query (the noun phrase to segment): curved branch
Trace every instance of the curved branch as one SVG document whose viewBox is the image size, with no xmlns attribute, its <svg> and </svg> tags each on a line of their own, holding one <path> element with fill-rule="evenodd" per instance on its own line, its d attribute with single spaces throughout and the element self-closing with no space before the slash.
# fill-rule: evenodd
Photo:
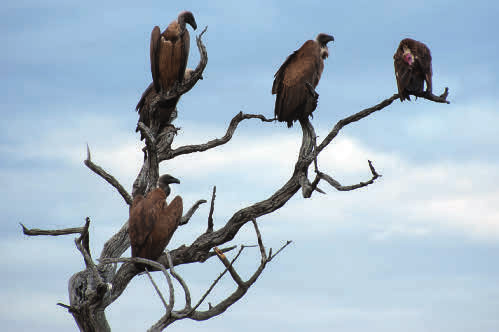
<svg viewBox="0 0 499 332">
<path fill-rule="evenodd" d="M 421 93 L 410 93 L 417 97 L 420 97 L 434 102 L 450 104 L 450 103 L 451 102 L 447 101 L 448 91 L 448 87 L 446 87 L 443 93 L 439 96 L 434 95 L 432 92 L 425 91 Z"/>
<path fill-rule="evenodd" d="M 165 151 L 159 154 L 159 161 L 169 160 L 174 158 L 180 155 L 192 153 L 197 152 L 202 152 L 224 144 L 228 142 L 232 137 L 239 123 L 244 120 L 249 119 L 259 119 L 263 122 L 271 122 L 276 119 L 267 119 L 265 116 L 257 114 L 245 114 L 242 112 L 240 112 L 232 119 L 227 130 L 225 135 L 221 138 L 212 140 L 204 144 L 190 145 L 183 146 L 173 150 Z"/>
<path fill-rule="evenodd" d="M 365 182 L 361 182 L 358 184 L 347 186 L 343 186 L 337 181 L 328 175 L 324 173 L 320 172 L 317 172 L 318 178 L 326 181 L 332 186 L 339 191 L 349 191 L 361 188 L 369 185 L 373 183 L 377 178 L 382 177 L 376 171 L 373 166 L 371 161 L 369 159 L 368 163 L 372 174 L 372 178 L 369 181 Z"/>
<path fill-rule="evenodd" d="M 317 147 L 316 152 L 317 155 L 335 138 L 341 129 L 345 126 L 349 124 L 360 120 L 364 118 L 377 111 L 379 111 L 390 105 L 394 100 L 399 99 L 399 94 L 394 94 L 393 96 L 384 100 L 378 104 L 369 108 L 363 110 L 339 121 L 337 123 L 319 146 Z M 448 88 L 446 88 L 443 94 L 439 96 L 436 96 L 430 93 L 425 92 L 420 94 L 420 97 L 428 100 L 440 103 L 449 103 L 446 99 L 448 95 Z"/>
<path fill-rule="evenodd" d="M 188 223 L 190 219 L 202 203 L 203 204 L 207 202 L 207 201 L 203 199 L 202 200 L 198 200 L 189 210 L 182 218 L 179 224 L 180 225 L 184 225 Z"/>
<path fill-rule="evenodd" d="M 91 161 L 91 156 L 89 148 L 87 144 L 87 159 L 83 161 L 85 165 L 95 173 L 100 176 L 115 188 L 120 194 L 128 205 L 131 205 L 133 200 L 128 192 L 124 188 L 115 178 L 100 167 Z"/>
</svg>

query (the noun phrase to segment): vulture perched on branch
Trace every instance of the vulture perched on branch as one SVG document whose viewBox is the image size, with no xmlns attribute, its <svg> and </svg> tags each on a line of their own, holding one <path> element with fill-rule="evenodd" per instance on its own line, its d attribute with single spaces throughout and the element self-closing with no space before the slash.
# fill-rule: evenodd
<svg viewBox="0 0 499 332">
<path fill-rule="evenodd" d="M 150 57 L 151 69 L 153 81 L 143 93 L 135 109 L 139 112 L 139 121 L 150 127 L 151 123 L 149 112 L 149 108 L 143 107 L 156 95 L 153 93 L 166 93 L 176 85 L 182 83 L 186 71 L 190 45 L 190 36 L 185 24 L 190 24 L 195 31 L 197 25 L 193 15 L 190 11 L 183 11 L 178 16 L 177 20 L 172 21 L 162 34 L 158 26 L 154 27 L 151 34 L 150 49 Z M 160 105 L 158 111 L 155 115 L 155 119 L 159 125 L 159 132 L 161 132 L 165 125 L 169 123 L 173 112 L 180 97 L 176 97 Z"/>
<path fill-rule="evenodd" d="M 410 100 L 409 94 L 416 94 L 424 92 L 424 83 L 426 80 L 426 91 L 430 93 L 432 92 L 432 60 L 430 50 L 424 43 L 408 38 L 401 41 L 394 55 L 394 64 L 398 90 L 401 101 Z"/>
<path fill-rule="evenodd" d="M 272 88 L 272 94 L 277 94 L 275 104 L 275 115 L 278 121 L 287 122 L 288 127 L 291 127 L 294 121 L 308 117 L 316 109 L 318 94 L 314 91 L 319 82 L 324 66 L 323 60 L 329 56 L 327 42 L 334 41 L 334 37 L 327 34 L 319 33 L 315 40 L 308 40 L 296 51 L 287 58 L 276 73 Z"/>
<path fill-rule="evenodd" d="M 128 229 L 131 245 L 132 257 L 140 257 L 152 260 L 157 260 L 164 251 L 172 236 L 181 221 L 183 210 L 182 198 L 177 195 L 169 205 L 165 200 L 170 193 L 169 183 L 180 183 L 180 181 L 170 175 L 166 174 L 160 177 L 158 181 L 158 188 L 151 191 L 144 197 L 141 195 L 136 195 L 130 208 L 129 223 L 129 229 Z M 138 264 L 139 269 L 142 266 Z"/>
</svg>

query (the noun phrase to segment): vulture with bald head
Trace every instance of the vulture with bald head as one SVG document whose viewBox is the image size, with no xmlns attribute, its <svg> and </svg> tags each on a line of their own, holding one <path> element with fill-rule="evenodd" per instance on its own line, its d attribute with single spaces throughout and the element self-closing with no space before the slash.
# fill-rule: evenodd
<svg viewBox="0 0 499 332">
<path fill-rule="evenodd" d="M 195 31 L 197 25 L 193 15 L 190 11 L 183 11 L 178 16 L 177 20 L 172 21 L 162 33 L 157 25 L 152 29 L 150 45 L 150 56 L 151 70 L 153 81 L 143 93 L 135 109 L 139 112 L 139 120 L 149 127 L 151 122 L 149 118 L 149 109 L 145 106 L 155 95 L 155 93 L 166 93 L 177 84 L 182 83 L 186 70 L 190 46 L 190 36 L 185 24 L 190 24 Z M 172 114 L 180 97 L 176 97 L 159 106 L 159 110 L 155 115 L 156 119 L 159 123 L 159 132 L 161 132 L 165 125 L 169 123 Z"/>
<path fill-rule="evenodd" d="M 180 183 L 180 181 L 170 175 L 166 174 L 160 177 L 158 181 L 158 188 L 151 191 L 144 197 L 138 194 L 134 199 L 130 208 L 129 225 L 128 229 L 131 245 L 132 257 L 140 257 L 152 260 L 156 260 L 161 256 L 175 231 L 179 225 L 182 217 L 183 208 L 182 197 L 176 196 L 168 205 L 166 199 L 171 191 L 169 184 L 174 183 Z M 143 268 L 142 264 L 137 264 L 137 267 Z"/>
<path fill-rule="evenodd" d="M 296 51 L 287 58 L 276 73 L 272 88 L 272 94 L 276 94 L 275 109 L 275 115 L 278 121 L 287 122 L 287 126 L 291 128 L 294 121 L 307 118 L 315 109 L 317 105 L 317 95 L 311 88 L 315 89 L 319 82 L 324 66 L 324 60 L 328 57 L 329 53 L 327 43 L 334 40 L 333 36 L 323 33 L 319 33 L 315 40 L 308 40 Z"/>
<path fill-rule="evenodd" d="M 426 80 L 426 92 L 432 93 L 432 58 L 429 48 L 423 43 L 409 38 L 405 38 L 400 43 L 393 57 L 398 90 L 401 101 L 410 100 L 409 94 L 419 94 L 424 92 L 424 83 Z"/>
</svg>

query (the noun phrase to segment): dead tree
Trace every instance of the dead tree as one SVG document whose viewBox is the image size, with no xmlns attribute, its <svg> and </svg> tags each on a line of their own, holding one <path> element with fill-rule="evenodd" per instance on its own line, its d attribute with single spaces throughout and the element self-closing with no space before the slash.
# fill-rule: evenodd
<svg viewBox="0 0 499 332">
<path fill-rule="evenodd" d="M 147 273 L 165 307 L 165 314 L 151 327 L 150 331 L 160 331 L 179 319 L 205 320 L 220 314 L 245 295 L 271 260 L 292 241 L 287 241 L 276 253 L 266 252 L 256 220 L 281 208 L 301 189 L 303 198 L 309 198 L 315 192 L 324 192 L 317 187 L 321 181 L 325 181 L 338 191 L 350 191 L 370 185 L 380 176 L 376 171 L 372 162 L 368 161 L 371 178 L 352 185 L 343 185 L 320 169 L 316 158 L 336 137 L 343 127 L 365 118 L 375 112 L 382 110 L 400 97 L 397 93 L 379 103 L 338 121 L 324 139 L 319 144 L 312 124 L 307 120 L 301 120 L 302 142 L 292 173 L 287 181 L 269 197 L 237 211 L 219 229 L 214 229 L 213 215 L 215 194 L 214 187 L 206 232 L 200 235 L 188 246 L 183 245 L 163 254 L 156 262 L 137 258 L 125 258 L 121 257 L 130 245 L 128 234 L 128 220 L 105 244 L 96 263 L 90 254 L 88 228 L 91 220 L 87 218 L 84 227 L 59 230 L 47 230 L 29 229 L 22 225 L 24 235 L 52 235 L 81 234 L 74 242 L 84 258 L 86 269 L 76 273 L 69 279 L 69 305 L 57 303 L 71 313 L 81 331 L 111 331 L 103 311 L 120 296 L 132 279 L 141 272 L 135 266 L 134 261 L 149 265 Z M 233 117 L 224 136 L 204 143 L 171 148 L 178 129 L 172 125 L 159 132 L 159 124 L 153 121 L 149 127 L 139 122 L 138 127 L 146 142 L 144 163 L 133 185 L 132 195 L 112 176 L 92 161 L 89 148 L 85 165 L 115 188 L 123 198 L 127 205 L 131 204 L 133 195 L 144 194 L 155 188 L 159 174 L 159 164 L 185 154 L 204 152 L 229 142 L 241 121 L 255 119 L 271 125 L 274 120 L 259 114 L 247 114 L 240 112 Z M 232 265 L 246 246 L 241 246 L 237 254 L 230 261 L 224 253 L 236 247 L 224 248 L 220 250 L 216 246 L 221 246 L 233 239 L 244 224 L 253 222 L 262 262 L 247 282 L 242 279 Z M 175 272 L 174 267 L 178 265 L 204 261 L 216 255 L 226 268 L 210 285 L 204 295 L 193 304 L 187 283 Z M 201 60 L 190 77 L 164 94 L 156 96 L 149 101 L 148 110 L 152 115 L 161 103 L 187 93 L 199 80 L 207 63 L 207 53 L 201 39 L 206 29 L 196 38 Z M 236 290 L 219 303 L 201 312 L 200 306 L 220 279 L 227 271 L 237 286 Z M 149 271 L 162 271 L 169 286 L 168 301 L 159 291 Z M 185 297 L 185 308 L 174 309 L 175 300 L 174 291 L 170 275 L 179 282 Z M 447 103 L 448 88 L 439 96 L 423 93 L 419 97 L 438 103 Z M 181 224 L 186 224 L 204 200 L 198 200 L 183 217 Z M 313 164 L 314 179 L 309 181 L 309 170 Z M 310 91 L 313 97 L 318 98 L 316 91 Z M 174 111 L 171 121 L 178 115 Z M 124 263 L 117 269 L 117 262 Z"/>
</svg>

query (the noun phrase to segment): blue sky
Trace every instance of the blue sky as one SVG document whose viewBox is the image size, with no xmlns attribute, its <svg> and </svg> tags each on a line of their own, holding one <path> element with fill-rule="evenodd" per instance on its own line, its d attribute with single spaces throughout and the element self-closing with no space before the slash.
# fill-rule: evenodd
<svg viewBox="0 0 499 332">
<path fill-rule="evenodd" d="M 324 137 L 336 121 L 391 96 L 396 91 L 392 56 L 401 38 L 411 37 L 425 42 L 432 50 L 435 94 L 449 86 L 451 105 L 436 104 L 423 100 L 399 103 L 347 128 L 319 157 L 320 168 L 346 185 L 369 179 L 368 158 L 383 176 L 373 186 L 354 192 L 341 193 L 322 185 L 329 194 L 306 200 L 297 196 L 276 213 L 258 220 L 267 246 L 277 248 L 287 239 L 295 241 L 269 266 L 247 296 L 222 315 L 206 322 L 182 321 L 171 326 L 172 331 L 276 331 L 374 331 L 499 331 L 499 189 L 498 125 L 499 121 L 498 3 L 491 1 L 419 1 L 281 2 L 183 1 L 180 6 L 157 0 L 144 5 L 132 1 L 82 2 L 53 1 L 5 1 L 0 9 L 1 44 L 0 65 L 0 183 L 2 188 L 0 231 L 1 298 L 0 321 L 7 330 L 67 331 L 76 329 L 71 316 L 54 304 L 67 301 L 67 280 L 84 265 L 71 236 L 55 238 L 27 238 L 21 234 L 18 222 L 37 228 L 62 228 L 83 225 L 85 216 L 91 216 L 91 250 L 97 255 L 105 242 L 126 220 L 129 211 L 116 191 L 82 165 L 86 142 L 91 146 L 94 161 L 117 177 L 130 192 L 143 157 L 135 128 L 137 116 L 133 109 L 151 78 L 149 63 L 149 36 L 154 24 L 164 28 L 184 8 L 193 11 L 199 28 L 209 26 L 204 38 L 209 58 L 203 81 L 180 100 L 176 125 L 183 128 L 175 144 L 197 144 L 222 135 L 230 119 L 239 111 L 273 116 L 274 97 L 270 93 L 274 72 L 289 54 L 321 31 L 335 36 L 319 87 L 319 105 L 312 121 L 319 136 Z M 213 185 L 217 185 L 215 225 L 221 226 L 237 209 L 267 197 L 288 179 L 300 144 L 302 130 L 279 123 L 243 122 L 230 144 L 206 153 L 181 157 L 160 166 L 160 173 L 172 173 L 183 182 L 174 188 L 188 206 L 199 198 L 209 198 Z M 118 331 L 142 331 L 161 317 L 161 303 L 144 276 L 134 279 L 120 299 L 106 310 L 111 326 Z M 222 269 L 220 262 L 215 260 L 178 268 L 198 297 Z M 170 247 L 191 243 L 205 228 L 208 206 L 203 206 L 189 224 L 177 230 Z M 237 266 L 243 275 L 250 275 L 259 262 L 258 251 L 248 249 Z M 236 286 L 226 279 L 208 301 L 215 303 Z M 252 227 L 244 227 L 232 243 L 254 243 Z M 195 67 L 200 56 L 192 43 L 189 67 Z"/>
</svg>

